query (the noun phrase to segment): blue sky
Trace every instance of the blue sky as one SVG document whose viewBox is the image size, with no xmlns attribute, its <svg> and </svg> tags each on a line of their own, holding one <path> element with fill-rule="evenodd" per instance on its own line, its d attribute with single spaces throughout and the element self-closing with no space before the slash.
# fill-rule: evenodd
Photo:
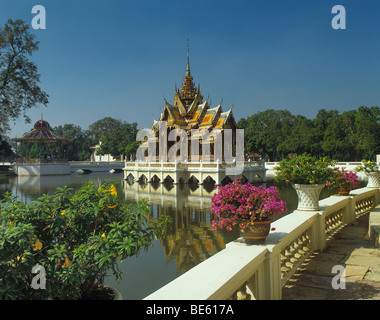
<svg viewBox="0 0 380 320">
<path fill-rule="evenodd" d="M 108 116 L 130 122 L 137 122 L 140 128 L 150 127 L 154 116 L 156 120 L 164 106 L 163 98 L 173 102 L 175 84 L 181 86 L 186 69 L 186 40 L 190 38 L 190 65 L 195 84 L 200 84 L 205 99 L 209 96 L 213 107 L 223 101 L 222 106 L 226 111 L 233 105 L 236 120 L 269 108 L 282 109 L 311 118 L 322 108 L 344 111 L 364 106 L 380 105 L 380 0 L 336 0 L 332 1 L 292 0 L 203 0 L 179 1 L 137 0 L 133 1 L 111 0 L 60 0 L 48 1 L 26 0 L 0 0 L 0 22 L 2 26 L 8 18 L 22 19 L 30 23 L 34 16 L 31 12 L 33 5 L 43 5 L 46 10 L 46 30 L 31 30 L 40 42 L 40 49 L 33 56 L 41 75 L 41 86 L 50 96 L 48 107 L 40 106 L 28 112 L 34 123 L 42 113 L 52 126 L 68 123 L 79 125 L 86 130 L 91 123 Z M 331 25 L 333 6 L 340 4 L 346 8 L 346 30 L 334 30 Z M 31 128 L 32 124 L 26 124 L 21 117 L 14 125 L 9 137 L 20 136 Z"/>
</svg>

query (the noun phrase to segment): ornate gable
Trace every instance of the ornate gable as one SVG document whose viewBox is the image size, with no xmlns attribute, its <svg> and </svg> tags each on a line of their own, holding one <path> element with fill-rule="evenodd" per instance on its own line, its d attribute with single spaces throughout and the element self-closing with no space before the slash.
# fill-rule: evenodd
<svg viewBox="0 0 380 320">
<path fill-rule="evenodd" d="M 168 126 L 183 127 L 181 126 L 187 125 L 187 121 L 186 120 L 182 115 L 178 107 L 179 106 L 172 105 L 169 103 L 164 99 L 165 101 L 165 106 L 164 111 L 160 120 L 167 121 Z"/>
<path fill-rule="evenodd" d="M 206 112 L 199 125 L 199 127 L 209 127 L 214 126 L 217 121 L 222 110 L 221 105 L 216 106 L 218 107 L 208 109 Z"/>
<path fill-rule="evenodd" d="M 230 109 L 230 110 L 226 112 L 222 112 L 219 117 L 215 125 L 215 128 L 218 129 L 223 129 L 227 128 L 231 129 L 236 128 L 236 123 L 234 118 L 232 114 L 232 109 Z"/>
</svg>

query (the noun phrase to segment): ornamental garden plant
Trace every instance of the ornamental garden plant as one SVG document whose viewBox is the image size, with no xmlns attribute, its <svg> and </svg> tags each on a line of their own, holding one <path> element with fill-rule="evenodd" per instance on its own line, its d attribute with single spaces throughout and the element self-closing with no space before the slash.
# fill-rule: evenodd
<svg viewBox="0 0 380 320">
<path fill-rule="evenodd" d="M 337 187 L 335 188 L 343 188 L 349 190 L 357 188 L 359 186 L 360 182 L 358 178 L 357 174 L 351 171 L 346 171 L 345 168 L 336 168 L 332 177 L 329 182 L 328 180 L 326 184 L 329 188 Z"/>
<path fill-rule="evenodd" d="M 356 170 L 358 172 L 363 172 L 367 174 L 370 173 L 376 172 L 380 172 L 380 168 L 378 164 L 375 162 L 371 162 L 373 161 L 363 159 L 362 162 L 361 160 L 362 165 L 357 167 Z"/>
<path fill-rule="evenodd" d="M 261 186 L 254 186 L 249 183 L 241 184 L 240 179 L 225 186 L 221 186 L 211 199 L 212 203 L 211 212 L 215 214 L 217 219 L 212 221 L 213 229 L 220 229 L 231 230 L 236 227 L 244 230 L 251 224 L 258 221 L 272 221 L 276 219 L 282 214 L 287 213 L 286 202 L 281 199 L 278 193 L 277 187 L 273 186 L 268 188 Z"/>
<path fill-rule="evenodd" d="M 275 181 L 287 184 L 324 184 L 333 178 L 334 174 L 334 170 L 333 166 L 336 161 L 332 161 L 327 157 L 318 157 L 305 153 L 301 155 L 292 155 L 280 161 L 277 167 L 273 168 L 276 170 Z"/>
<path fill-rule="evenodd" d="M 105 276 L 109 274 L 114 275 L 118 281 L 122 276 L 118 268 L 118 261 L 139 254 L 141 250 L 149 248 L 154 238 L 163 236 L 169 217 L 148 220 L 149 207 L 143 202 L 133 206 L 125 204 L 117 195 L 117 190 L 114 184 L 105 184 L 100 188 L 96 188 L 94 184 L 87 183 L 76 192 L 67 187 L 59 188 L 51 195 L 45 195 L 30 204 L 25 204 L 8 192 L 0 203 L 0 299 L 87 299 L 103 284 Z M 32 273 L 36 266 L 42 266 L 46 273 L 45 288 L 36 290 L 32 285 L 33 278 L 37 275 Z"/>
<path fill-rule="evenodd" d="M 375 162 L 370 161 L 362 160 L 362 165 L 357 167 L 356 170 L 358 172 L 364 172 L 365 174 L 368 178 L 368 182 L 366 187 L 373 188 L 380 188 L 380 166 Z"/>
<path fill-rule="evenodd" d="M 322 157 L 318 158 L 309 154 L 305 153 L 301 155 L 291 155 L 280 161 L 278 166 L 274 168 L 276 169 L 275 181 L 287 184 L 291 184 L 297 193 L 298 201 L 298 205 L 297 210 L 306 211 L 315 211 L 319 210 L 319 199 L 321 191 L 329 180 L 330 181 L 334 176 L 334 161 L 332 161 L 326 157 Z"/>
</svg>

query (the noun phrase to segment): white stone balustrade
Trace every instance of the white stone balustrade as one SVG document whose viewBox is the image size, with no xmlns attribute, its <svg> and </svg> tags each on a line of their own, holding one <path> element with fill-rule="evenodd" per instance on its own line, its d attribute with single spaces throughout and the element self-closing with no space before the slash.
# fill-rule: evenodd
<svg viewBox="0 0 380 320">
<path fill-rule="evenodd" d="M 124 169 L 124 179 L 126 180 L 130 175 L 135 182 L 143 178 L 149 183 L 155 175 L 161 183 L 169 176 L 173 182 L 173 183 L 188 182 L 192 176 L 197 179 L 200 185 L 208 177 L 214 180 L 215 184 L 219 185 L 227 176 L 234 180 L 238 176 L 245 176 L 247 180 L 251 182 L 258 177 L 262 181 L 266 182 L 266 175 L 265 161 L 252 161 L 228 163 L 216 161 L 197 161 L 154 162 L 144 161 L 126 162 Z M 241 168 L 241 171 L 236 177 L 232 171 L 230 174 L 228 170 L 234 168 Z"/>
<path fill-rule="evenodd" d="M 272 223 L 271 227 L 276 229 L 269 234 L 264 245 L 246 245 L 241 238 L 227 244 L 226 248 L 190 270 L 144 299 L 148 300 L 205 300 L 250 299 L 282 299 L 282 288 L 300 265 L 314 250 L 323 250 L 328 240 L 339 228 L 354 221 L 359 216 L 375 207 L 380 201 L 380 188 L 362 188 L 351 191 L 350 196 L 333 196 L 320 200 L 320 211 L 296 211 L 283 217 Z"/>
</svg>

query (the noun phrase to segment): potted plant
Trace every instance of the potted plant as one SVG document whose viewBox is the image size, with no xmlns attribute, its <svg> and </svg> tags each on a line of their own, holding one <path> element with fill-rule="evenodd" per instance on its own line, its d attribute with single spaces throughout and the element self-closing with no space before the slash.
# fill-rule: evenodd
<svg viewBox="0 0 380 320">
<path fill-rule="evenodd" d="M 349 193 L 352 189 L 357 188 L 360 183 L 357 174 L 351 171 L 346 171 L 345 168 L 336 168 L 333 175 L 330 180 L 326 182 L 327 187 L 330 188 L 336 187 L 338 189 L 339 195 L 345 196 L 349 194 Z"/>
<path fill-rule="evenodd" d="M 318 158 L 309 154 L 305 153 L 301 155 L 292 155 L 280 161 L 278 166 L 275 167 L 276 172 L 275 179 L 277 182 L 281 182 L 292 185 L 296 191 L 298 198 L 298 205 L 297 210 L 308 211 L 315 211 L 319 210 L 319 197 L 322 190 L 326 183 L 333 175 L 334 168 L 331 166 L 335 163 L 331 161 L 326 157 Z"/>
<path fill-rule="evenodd" d="M 246 243 L 251 244 L 264 242 L 270 230 L 270 225 L 272 221 L 282 214 L 287 212 L 286 206 L 286 202 L 281 199 L 278 193 L 277 187 L 264 188 L 263 186 L 254 186 L 249 183 L 241 184 L 240 179 L 234 182 L 225 186 L 221 186 L 211 199 L 212 203 L 211 212 L 215 214 L 217 219 L 212 221 L 213 229 L 216 230 L 217 228 L 231 230 L 236 227 L 240 228 Z"/>
<path fill-rule="evenodd" d="M 379 165 L 375 162 L 368 161 L 364 160 L 362 160 L 362 165 L 357 167 L 356 170 L 358 172 L 364 172 L 365 174 L 368 178 L 368 183 L 366 187 L 371 188 L 380 188 L 380 170 Z"/>
<path fill-rule="evenodd" d="M 119 280 L 121 273 L 118 268 L 118 261 L 139 254 L 140 251 L 149 247 L 155 236 L 162 236 L 166 219 L 148 221 L 147 214 L 150 208 L 144 202 L 134 206 L 124 204 L 118 196 L 116 187 L 112 184 L 105 184 L 100 188 L 96 188 L 94 184 L 87 183 L 76 192 L 66 187 L 57 189 L 53 195 L 45 195 L 30 204 L 25 204 L 8 192 L 0 203 L 0 299 L 61 299 L 90 299 L 99 292 L 99 288 L 103 288 L 104 278 L 109 272 Z M 36 277 L 40 277 L 39 286 L 34 283 Z M 37 275 L 33 273 L 37 266 L 40 271 Z M 44 280 L 41 273 L 42 267 L 46 278 Z"/>
</svg>

